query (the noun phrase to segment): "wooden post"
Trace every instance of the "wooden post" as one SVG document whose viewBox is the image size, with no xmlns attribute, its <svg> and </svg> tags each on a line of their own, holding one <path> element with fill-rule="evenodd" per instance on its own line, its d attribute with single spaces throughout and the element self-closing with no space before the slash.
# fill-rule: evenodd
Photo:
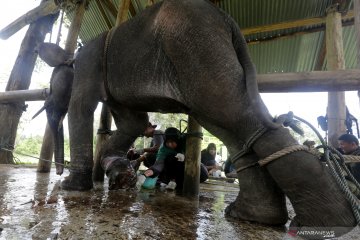
<svg viewBox="0 0 360 240">
<path fill-rule="evenodd" d="M 338 5 L 334 5 L 327 10 L 326 24 L 326 36 L 327 58 L 328 70 L 345 69 L 345 65 L 343 47 L 342 31 L 341 14 L 337 10 Z M 328 92 L 328 107 L 327 111 L 328 121 L 328 143 L 334 147 L 338 147 L 338 143 L 337 138 L 342 134 L 346 132 L 345 119 L 346 114 L 345 99 L 345 92 Z"/>
<path fill-rule="evenodd" d="M 357 69 L 360 69 L 360 0 L 354 0 L 354 26 L 355 36 L 357 56 Z M 360 101 L 360 91 L 358 91 L 358 96 Z"/>
<path fill-rule="evenodd" d="M 199 193 L 200 173 L 200 165 L 201 143 L 201 139 L 198 135 L 202 134 L 202 127 L 198 123 L 193 117 L 189 116 L 188 119 L 188 133 L 191 133 L 187 138 L 186 142 L 185 167 L 184 179 L 183 192 L 184 195 L 190 197 L 197 197 Z"/>
<path fill-rule="evenodd" d="M 82 20 L 85 12 L 85 7 L 88 1 L 84 0 L 82 2 L 77 4 L 76 8 L 76 12 L 70 26 L 65 46 L 65 51 L 69 54 L 74 54 L 77 44 L 77 40 L 81 25 Z M 53 144 L 53 136 L 50 129 L 49 124 L 47 124 L 44 135 L 43 140 L 42 146 L 40 154 L 40 159 L 52 160 L 54 147 Z M 38 165 L 37 172 L 50 172 L 51 166 L 51 162 L 43 161 L 39 160 Z"/>
<path fill-rule="evenodd" d="M 101 146 L 108 140 L 109 136 L 107 133 L 102 132 L 97 134 L 97 139 L 95 152 L 94 156 L 93 179 L 93 181 L 101 182 L 104 181 L 104 170 L 102 169 L 100 161 L 101 159 L 100 150 L 101 152 Z M 112 117 L 109 108 L 104 104 L 103 103 L 100 119 L 99 129 L 104 130 L 110 130 L 111 128 Z M 129 8 L 131 1 L 129 0 L 124 0 L 120 2 L 120 3 L 115 26 L 117 26 L 126 21 L 127 19 Z M 106 78 L 105 81 L 107 81 Z"/>
<path fill-rule="evenodd" d="M 55 1 L 51 0 L 43 0 L 39 6 L 31 10 L 17 19 L 1 30 L 0 31 L 0 38 L 5 40 L 12 36 L 14 34 L 25 26 L 32 23 L 36 21 L 42 17 L 47 16 L 51 14 L 56 14 L 58 13 L 60 8 L 56 5 Z"/>
<path fill-rule="evenodd" d="M 20 50 L 10 76 L 6 89 L 7 91 L 28 89 L 30 84 L 32 74 L 38 54 L 35 50 L 39 44 L 43 42 L 47 33 L 51 31 L 54 22 L 58 16 L 58 14 L 53 14 L 39 19 L 30 25 L 21 44 Z M 9 104 L 0 104 L 0 127 L 1 131 L 0 140 L 0 145 L 9 148 L 14 147 L 16 133 L 19 121 L 25 106 L 23 100 Z M 10 163 L 14 163 L 12 157 L 12 152 L 0 151 L 0 163 L 5 164 Z"/>
</svg>

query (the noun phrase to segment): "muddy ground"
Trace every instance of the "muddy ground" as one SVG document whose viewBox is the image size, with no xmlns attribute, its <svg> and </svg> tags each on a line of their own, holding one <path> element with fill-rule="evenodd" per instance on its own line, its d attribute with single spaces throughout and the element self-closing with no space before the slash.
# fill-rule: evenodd
<svg viewBox="0 0 360 240">
<path fill-rule="evenodd" d="M 246 222 L 224 217 L 224 209 L 230 202 L 234 201 L 238 193 L 239 189 L 237 184 L 212 179 L 200 185 L 200 196 L 194 200 L 177 195 L 173 192 L 159 189 L 135 191 L 108 191 L 105 178 L 105 184 L 96 185 L 93 190 L 86 192 L 69 192 L 61 190 L 59 186 L 61 181 L 68 173 L 66 170 L 62 177 L 56 175 L 53 168 L 50 174 L 37 173 L 35 167 L 28 167 L 0 165 L 0 239 L 142 239 L 232 239 L 297 239 L 288 234 L 286 226 L 277 228 Z M 359 228 L 338 239 L 360 239 Z"/>
</svg>

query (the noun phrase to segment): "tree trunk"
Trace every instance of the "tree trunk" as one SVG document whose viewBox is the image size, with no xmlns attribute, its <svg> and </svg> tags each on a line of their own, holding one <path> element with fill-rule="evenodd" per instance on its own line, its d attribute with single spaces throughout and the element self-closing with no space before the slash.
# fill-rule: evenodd
<svg viewBox="0 0 360 240">
<path fill-rule="evenodd" d="M 49 15 L 38 20 L 30 25 L 28 30 L 22 42 L 19 53 L 11 73 L 6 89 L 6 91 L 28 89 L 30 84 L 32 74 L 38 54 L 35 50 L 39 44 L 43 42 L 47 33 L 51 31 L 54 22 L 58 16 L 58 14 Z M 14 102 L 0 105 L 0 127 L 1 131 L 0 140 L 0 146 L 8 148 L 13 148 L 14 146 L 18 124 L 21 116 L 26 107 L 24 101 Z M 14 163 L 11 152 L 0 150 L 0 164 Z"/>
</svg>

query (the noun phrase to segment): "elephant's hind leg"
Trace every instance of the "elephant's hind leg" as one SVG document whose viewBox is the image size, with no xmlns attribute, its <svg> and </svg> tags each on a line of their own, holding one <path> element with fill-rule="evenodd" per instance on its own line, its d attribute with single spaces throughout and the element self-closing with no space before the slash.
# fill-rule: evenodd
<svg viewBox="0 0 360 240">
<path fill-rule="evenodd" d="M 266 224 L 275 225 L 282 225 L 286 223 L 288 219 L 288 217 L 285 200 L 285 196 L 265 168 L 252 167 L 239 172 L 238 174 L 240 189 L 239 194 L 235 201 L 228 206 L 225 211 L 226 215 L 229 216 L 249 221 L 253 221 Z M 258 157 L 254 154 L 247 155 L 240 159 L 235 164 L 236 168 L 248 165 L 257 161 Z"/>
</svg>

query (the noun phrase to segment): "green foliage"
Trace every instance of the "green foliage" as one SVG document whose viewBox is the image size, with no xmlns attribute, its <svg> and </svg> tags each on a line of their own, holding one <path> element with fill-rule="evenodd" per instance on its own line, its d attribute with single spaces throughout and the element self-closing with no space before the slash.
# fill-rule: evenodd
<svg viewBox="0 0 360 240">
<path fill-rule="evenodd" d="M 35 135 L 37 136 L 22 136 L 18 137 L 18 138 L 15 145 L 14 153 L 19 155 L 19 157 L 23 156 L 28 155 L 32 156 L 36 158 L 40 156 L 41 148 L 43 140 L 43 137 L 39 135 Z M 65 139 L 64 140 L 64 150 L 65 160 L 70 160 L 70 150 L 69 139 L 67 138 Z"/>
<path fill-rule="evenodd" d="M 30 155 L 39 156 L 41 148 L 42 141 L 42 137 L 40 136 L 35 136 L 31 137 L 22 137 L 19 139 L 18 140 L 15 146 L 15 153 L 21 154 L 22 153 Z"/>
</svg>

